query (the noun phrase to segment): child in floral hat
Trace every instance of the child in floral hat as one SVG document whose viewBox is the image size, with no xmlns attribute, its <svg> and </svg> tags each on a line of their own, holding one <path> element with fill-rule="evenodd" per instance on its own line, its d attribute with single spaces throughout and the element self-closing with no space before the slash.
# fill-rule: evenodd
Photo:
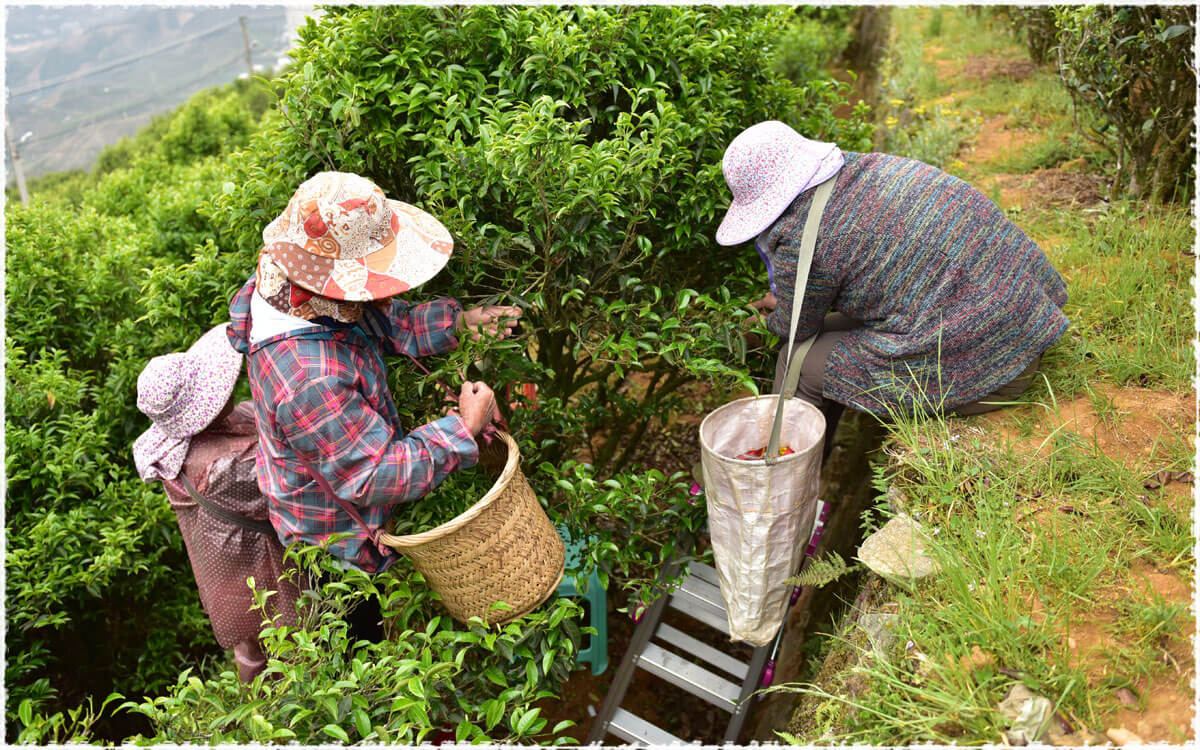
<svg viewBox="0 0 1200 750">
<path fill-rule="evenodd" d="M 133 443 L 135 465 L 144 481 L 162 481 L 181 530 L 202 602 L 220 646 L 233 649 L 240 679 L 248 682 L 267 665 L 258 637 L 264 616 L 255 606 L 247 578 L 252 576 L 259 587 L 277 592 L 268 601 L 268 616 L 279 616 L 278 624 L 295 625 L 295 603 L 299 594 L 291 573 L 285 576 L 284 551 L 268 519 L 267 501 L 258 489 L 255 468 L 256 426 L 251 402 L 235 403 L 230 399 L 244 358 L 229 345 L 225 323 L 212 329 L 187 350 L 153 358 L 139 375 L 137 405 L 152 421 L 152 426 Z"/>
</svg>

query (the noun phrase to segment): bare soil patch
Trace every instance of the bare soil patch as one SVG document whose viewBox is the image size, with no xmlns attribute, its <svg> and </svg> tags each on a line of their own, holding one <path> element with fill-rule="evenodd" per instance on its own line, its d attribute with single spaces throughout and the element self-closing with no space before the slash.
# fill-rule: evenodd
<svg viewBox="0 0 1200 750">
<path fill-rule="evenodd" d="M 973 144 L 966 153 L 960 153 L 960 157 L 963 161 L 976 165 L 982 165 L 1006 158 L 1040 140 L 1040 135 L 1030 130 L 1009 127 L 1010 119 L 1007 115 L 998 115 L 987 119 L 983 122 L 980 132 L 976 137 Z"/>
<path fill-rule="evenodd" d="M 1102 589 L 1090 604 L 1074 607 L 1061 635 L 1072 663 L 1087 672 L 1090 687 L 1099 695 L 1098 720 L 1103 728 L 1115 730 L 1114 739 L 1129 731 L 1145 742 L 1181 743 L 1193 740 L 1194 690 L 1191 685 L 1195 675 L 1194 648 L 1189 634 L 1195 631 L 1194 619 L 1188 614 L 1173 632 L 1154 635 L 1152 647 L 1159 652 L 1158 665 L 1150 675 L 1115 674 L 1113 656 L 1127 646 L 1120 628 L 1121 606 L 1158 599 L 1173 604 L 1190 605 L 1194 597 L 1188 571 L 1160 570 L 1144 560 L 1136 560 L 1123 577 L 1123 583 Z M 1107 386 L 1097 388 L 1095 397 L 1083 396 L 1061 404 L 1053 413 L 1036 406 L 990 413 L 979 422 L 987 431 L 1010 439 L 1018 450 L 1035 452 L 1054 429 L 1075 432 L 1112 459 L 1148 470 L 1165 457 L 1165 445 L 1194 431 L 1194 395 L 1148 389 Z M 1152 492 L 1156 502 L 1163 502 L 1182 513 L 1191 508 L 1192 484 L 1170 480 Z M 1013 420 L 1030 409 L 1042 412 L 1030 438 L 1016 438 Z M 1039 623 L 1045 618 L 1040 600 L 1030 599 L 1031 618 Z M 1052 508 L 1033 514 L 1043 523 L 1057 517 Z M 1109 687 L 1124 682 L 1128 688 Z"/>
<path fill-rule="evenodd" d="M 945 108 L 952 108 L 972 95 L 973 91 L 969 90 L 957 90 L 937 98 L 928 101 L 926 105 L 928 107 L 935 105 L 940 105 Z"/>
<path fill-rule="evenodd" d="M 1090 607 L 1073 609 L 1067 622 L 1059 624 L 1061 642 L 1065 645 L 1071 663 L 1087 673 L 1089 686 L 1099 698 L 1098 722 L 1100 727 L 1134 732 L 1142 741 L 1179 743 L 1193 738 L 1194 691 L 1191 685 L 1195 672 L 1191 640 L 1181 634 L 1194 632 L 1194 621 L 1189 615 L 1174 636 L 1164 633 L 1154 645 L 1160 650 L 1160 668 L 1150 676 L 1123 675 L 1114 672 L 1111 655 L 1124 647 L 1119 628 L 1120 602 L 1147 600 L 1151 591 L 1171 603 L 1186 604 L 1192 602 L 1192 588 L 1180 573 L 1159 571 L 1145 561 L 1136 561 L 1129 570 L 1129 584 L 1107 588 L 1098 593 Z M 1045 619 L 1045 609 L 1040 598 L 1031 594 L 1027 600 L 1031 619 L 1040 625 Z M 1124 683 L 1131 687 L 1111 687 Z"/>
<path fill-rule="evenodd" d="M 1157 637 L 1154 644 L 1160 651 L 1159 662 L 1163 665 L 1161 674 L 1142 677 L 1135 681 L 1132 691 L 1139 702 L 1126 705 L 1121 701 L 1116 708 L 1101 718 L 1108 727 L 1119 727 L 1133 732 L 1144 741 L 1178 743 L 1195 738 L 1192 726 L 1195 696 L 1192 686 L 1195 675 L 1193 639 L 1184 635 L 1195 631 L 1195 621 L 1189 614 L 1175 634 L 1165 633 Z M 1192 585 L 1177 572 L 1158 570 L 1145 561 L 1136 561 L 1131 568 L 1129 590 L 1116 593 L 1137 601 L 1148 599 L 1151 593 L 1173 604 L 1190 605 L 1193 599 Z"/>
<path fill-rule="evenodd" d="M 1083 396 L 1059 404 L 1057 411 L 1049 412 L 1041 406 L 1033 405 L 992 412 L 981 416 L 982 423 L 1010 441 L 1017 450 L 1032 452 L 1050 450 L 1050 443 L 1043 437 L 1058 429 L 1073 432 L 1096 445 L 1104 454 L 1129 466 L 1146 466 L 1151 460 L 1164 458 L 1164 443 L 1194 431 L 1194 394 L 1139 388 L 1122 388 L 1106 385 L 1095 388 L 1096 398 Z M 1021 438 L 1012 420 L 1030 415 L 1031 411 L 1038 416 L 1038 424 L 1034 431 L 1037 437 Z"/>
<path fill-rule="evenodd" d="M 1108 180 L 1099 175 L 1082 173 L 1056 168 L 1039 170 L 1026 174 L 997 174 L 982 181 L 984 185 L 994 186 L 999 189 L 1001 206 L 1007 208 L 1014 206 L 1091 206 L 1102 202 L 1108 191 Z"/>
<path fill-rule="evenodd" d="M 975 78 L 982 82 L 997 78 L 1005 78 L 1014 82 L 1020 82 L 1030 77 L 1037 70 L 1037 66 L 1028 59 L 1015 58 L 996 55 L 970 55 L 962 68 L 962 75 L 966 77 Z"/>
<path fill-rule="evenodd" d="M 923 50 L 923 61 L 936 67 L 939 78 L 944 79 L 955 77 L 962 71 L 963 63 L 959 59 L 939 57 L 946 51 L 943 46 L 932 44 L 926 44 Z"/>
</svg>

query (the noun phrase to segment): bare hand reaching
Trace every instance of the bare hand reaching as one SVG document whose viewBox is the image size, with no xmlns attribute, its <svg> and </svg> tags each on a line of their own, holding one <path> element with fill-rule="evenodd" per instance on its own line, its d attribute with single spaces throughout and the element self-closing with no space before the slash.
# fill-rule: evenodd
<svg viewBox="0 0 1200 750">
<path fill-rule="evenodd" d="M 486 425 L 490 423 L 495 412 L 496 404 L 492 389 L 482 382 L 468 382 L 463 383 L 460 393 L 458 405 L 459 413 L 472 435 L 478 435 Z"/>
<path fill-rule="evenodd" d="M 502 339 L 512 334 L 522 313 L 521 308 L 514 306 L 488 306 L 469 309 L 459 313 L 456 329 L 471 332 L 472 341 L 485 337 Z"/>
<path fill-rule="evenodd" d="M 750 307 L 761 313 L 765 312 L 768 313 L 774 311 L 778 304 L 776 296 L 773 292 L 768 292 L 765 296 L 751 303 Z"/>
</svg>

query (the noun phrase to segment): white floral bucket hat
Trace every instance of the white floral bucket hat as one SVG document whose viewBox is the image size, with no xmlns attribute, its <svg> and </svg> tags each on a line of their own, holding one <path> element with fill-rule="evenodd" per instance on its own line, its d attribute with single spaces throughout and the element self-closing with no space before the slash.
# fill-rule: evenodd
<svg viewBox="0 0 1200 750">
<path fill-rule="evenodd" d="M 185 352 L 177 352 L 153 358 L 139 375 L 137 382 L 137 407 L 152 420 L 152 426 L 133 443 L 133 454 L 139 474 L 144 480 L 172 479 L 178 475 L 188 451 L 191 437 L 208 427 L 228 403 L 241 370 L 243 355 L 233 348 L 227 337 L 228 324 L 221 324 L 207 332 Z"/>
<path fill-rule="evenodd" d="M 808 140 L 786 124 L 778 121 L 765 121 L 747 128 L 730 143 L 723 156 L 722 167 L 725 180 L 732 193 L 733 199 L 716 233 L 716 242 L 725 246 L 740 244 L 753 238 L 769 227 L 787 208 L 800 193 L 825 181 L 835 174 L 843 165 L 844 158 L 837 144 Z"/>
<path fill-rule="evenodd" d="M 454 245 L 449 231 L 429 213 L 403 202 L 386 199 L 381 189 L 368 179 L 351 173 L 321 172 L 300 185 L 283 212 L 263 230 L 264 252 L 281 265 L 292 283 L 315 294 L 336 300 L 361 301 L 381 299 L 408 291 L 433 278 L 447 263 Z"/>
</svg>

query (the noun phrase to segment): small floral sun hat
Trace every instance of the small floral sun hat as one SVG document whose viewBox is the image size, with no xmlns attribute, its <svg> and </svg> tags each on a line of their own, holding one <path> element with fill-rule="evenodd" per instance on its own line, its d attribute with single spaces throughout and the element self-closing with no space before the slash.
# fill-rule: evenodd
<svg viewBox="0 0 1200 750">
<path fill-rule="evenodd" d="M 187 453 L 191 437 L 208 427 L 227 404 L 240 374 L 243 357 L 229 342 L 226 331 L 229 324 L 222 324 L 208 331 L 185 352 L 177 352 L 153 358 L 138 376 L 137 407 L 152 420 L 152 426 L 133 443 L 133 454 L 139 474 L 144 480 L 171 479 L 178 475 Z"/>
<path fill-rule="evenodd" d="M 802 136 L 789 126 L 779 121 L 765 121 L 749 127 L 737 136 L 726 149 L 722 162 L 723 175 L 734 197 L 716 233 L 716 242 L 727 247 L 750 240 L 769 227 L 787 208 L 800 193 L 827 180 L 842 167 L 844 160 L 841 150 L 836 144 L 810 140 Z"/>
<path fill-rule="evenodd" d="M 351 173 L 321 172 L 300 185 L 282 213 L 263 230 L 264 251 L 286 270 L 289 281 L 318 295 L 336 300 L 363 301 L 380 299 L 407 291 L 431 279 L 446 265 L 454 245 L 449 231 L 429 213 L 403 202 L 386 199 L 381 189 L 368 179 Z"/>
</svg>

